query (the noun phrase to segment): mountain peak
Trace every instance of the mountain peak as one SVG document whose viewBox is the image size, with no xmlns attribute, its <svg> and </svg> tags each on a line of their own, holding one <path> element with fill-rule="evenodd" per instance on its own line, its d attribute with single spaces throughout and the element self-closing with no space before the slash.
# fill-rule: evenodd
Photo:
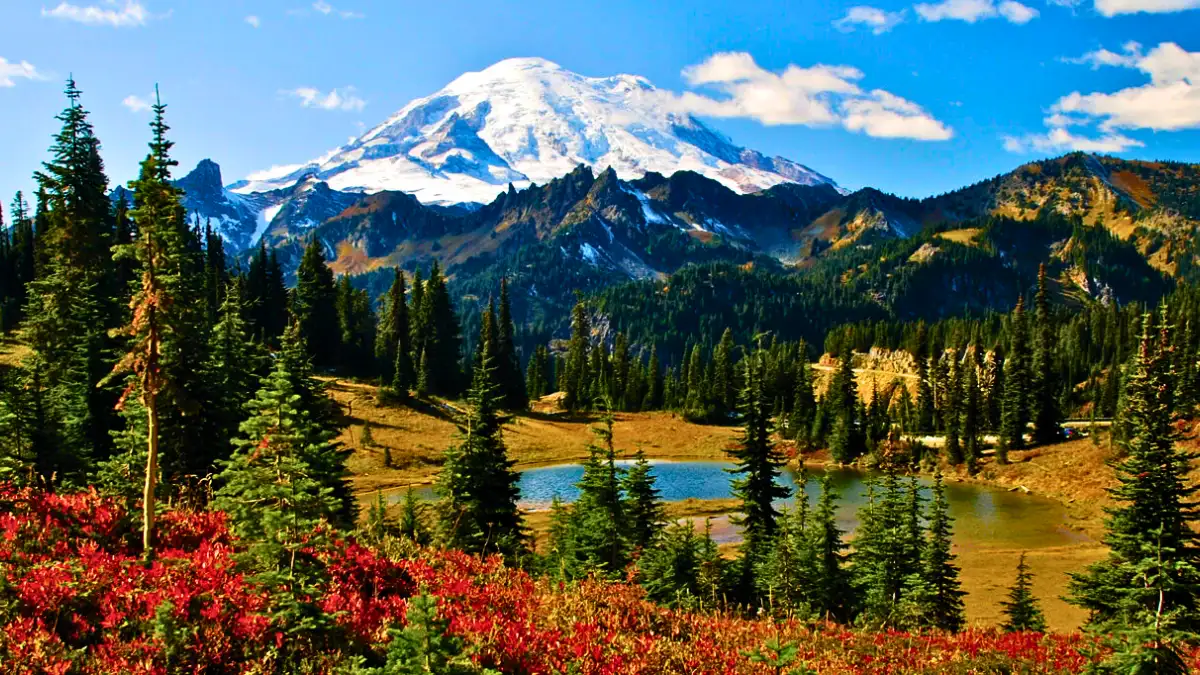
<svg viewBox="0 0 1200 675">
<path fill-rule="evenodd" d="M 546 183 L 585 163 L 598 173 L 610 168 L 622 179 L 636 179 L 651 171 L 668 175 L 684 169 L 699 173 L 742 193 L 755 192 L 782 183 L 818 184 L 834 182 L 802 165 L 734 145 L 728 138 L 671 106 L 671 96 L 656 89 L 646 78 L 633 75 L 588 78 L 541 57 L 522 57 L 502 60 L 480 71 L 464 73 L 433 95 L 415 100 L 360 137 L 314 161 L 256 174 L 232 188 L 244 194 L 288 187 L 308 173 L 337 190 L 372 193 L 383 190 L 406 191 L 426 203 L 489 202 L 512 184 L 519 188 Z"/>
<path fill-rule="evenodd" d="M 207 158 L 200 161 L 194 169 L 182 178 L 177 181 L 177 185 L 187 193 L 199 199 L 218 199 L 222 193 L 222 180 L 220 166 L 215 162 Z"/>
</svg>

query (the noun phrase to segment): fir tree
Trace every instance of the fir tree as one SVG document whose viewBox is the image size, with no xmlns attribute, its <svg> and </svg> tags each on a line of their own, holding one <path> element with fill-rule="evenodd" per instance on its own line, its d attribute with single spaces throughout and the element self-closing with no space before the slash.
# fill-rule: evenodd
<svg viewBox="0 0 1200 675">
<path fill-rule="evenodd" d="M 1045 265 L 1039 267 L 1037 294 L 1035 302 L 1035 323 L 1030 400 L 1034 427 L 1033 438 L 1036 444 L 1046 444 L 1062 440 L 1061 416 L 1057 397 L 1059 385 L 1053 368 L 1052 355 L 1054 348 L 1054 325 L 1050 314 Z"/>
<path fill-rule="evenodd" d="M 440 511 L 443 538 L 448 545 L 474 554 L 500 553 L 509 558 L 519 558 L 524 552 L 526 539 L 517 505 L 519 494 L 519 475 L 513 469 L 514 462 L 508 458 L 501 434 L 504 419 L 499 413 L 500 395 L 495 376 L 493 344 L 484 344 L 482 357 L 475 367 L 473 382 L 467 396 L 467 410 L 458 424 L 458 444 L 448 449 L 437 483 L 443 499 Z"/>
<path fill-rule="evenodd" d="M 1006 632 L 1029 631 L 1043 633 L 1046 629 L 1044 616 L 1032 592 L 1032 576 L 1026 563 L 1026 556 L 1023 551 L 1018 561 L 1016 581 L 1009 591 L 1008 600 L 1001 603 L 1006 619 L 1001 628 Z"/>
<path fill-rule="evenodd" d="M 943 407 L 944 411 L 946 442 L 945 448 L 948 462 L 956 466 L 962 464 L 964 460 L 964 451 L 962 441 L 962 419 L 964 398 L 964 383 L 963 372 L 964 368 L 972 368 L 971 364 L 965 364 L 956 349 L 950 351 L 950 374 L 947 394 Z"/>
<path fill-rule="evenodd" d="M 516 346 L 515 327 L 509 294 L 507 278 L 501 278 L 497 323 L 499 332 L 497 338 L 497 376 L 502 386 L 505 408 L 511 410 L 523 410 L 528 407 L 528 398 L 524 379 L 521 374 L 520 361 Z"/>
<path fill-rule="evenodd" d="M 831 379 L 826 396 L 829 401 L 829 411 L 833 418 L 833 426 L 829 441 L 831 456 L 837 461 L 844 464 L 852 462 L 860 456 L 865 449 L 859 414 L 857 381 L 852 368 L 852 354 L 846 351 L 840 359 L 838 367 Z"/>
<path fill-rule="evenodd" d="M 732 493 L 742 501 L 741 515 L 734 521 L 742 527 L 743 535 L 740 590 L 748 599 L 754 588 L 754 572 L 767 553 L 776 533 L 778 513 L 774 506 L 774 501 L 787 498 L 791 490 L 777 481 L 786 460 L 778 452 L 771 438 L 768 402 L 763 389 L 763 356 L 761 350 L 746 359 L 744 382 L 741 397 L 742 433 L 735 448 L 728 451 L 737 466 L 731 472 L 738 476 L 732 483 Z"/>
<path fill-rule="evenodd" d="M 426 384 L 429 392 L 441 396 L 454 396 L 460 392 L 461 331 L 447 287 L 439 265 L 436 259 L 431 267 L 430 274 L 421 297 L 420 325 L 424 335 L 422 346 L 427 363 Z"/>
<path fill-rule="evenodd" d="M 983 445 L 982 431 L 985 420 L 982 405 L 982 398 L 978 383 L 977 364 L 973 359 L 968 359 L 964 365 L 962 398 L 961 431 L 963 456 L 968 472 L 973 475 L 977 471 L 979 459 L 982 455 Z M 977 348 L 973 353 L 978 354 Z"/>
<path fill-rule="evenodd" d="M 821 495 L 808 532 L 814 559 L 810 608 L 815 615 L 839 621 L 848 621 L 856 604 L 853 587 L 849 573 L 845 568 L 846 545 L 836 519 L 836 510 L 838 495 L 830 474 L 826 472 L 821 481 Z"/>
<path fill-rule="evenodd" d="M 737 393 L 735 380 L 734 347 L 733 334 L 731 328 L 726 328 L 713 354 L 713 370 L 714 376 L 711 383 L 713 400 L 715 405 L 718 418 L 725 418 L 737 408 Z"/>
<path fill-rule="evenodd" d="M 925 588 L 922 611 L 925 623 L 937 629 L 953 632 L 961 630 L 965 623 L 965 617 L 962 598 L 965 594 L 960 588 L 959 569 L 954 563 L 955 557 L 951 552 L 951 524 L 941 471 L 935 475 L 929 518 L 929 540 L 925 546 L 922 562 L 922 578 Z"/>
<path fill-rule="evenodd" d="M 139 179 L 132 184 L 137 196 L 137 205 L 132 214 L 137 226 L 139 240 L 116 252 L 119 257 L 135 257 L 142 272 L 141 284 L 132 301 L 132 321 L 124 330 L 131 338 L 130 349 L 113 370 L 114 376 L 129 372 L 133 373 L 122 400 L 134 393 L 145 410 L 146 450 L 145 485 L 143 493 L 143 550 L 147 560 L 154 556 L 154 522 L 159 474 L 160 404 L 181 397 L 179 382 L 164 365 L 164 354 L 170 347 L 169 342 L 184 332 L 188 299 L 186 292 L 189 253 L 180 191 L 170 183 L 169 166 L 175 163 L 166 156 L 171 144 L 165 139 L 164 105 L 158 100 L 154 106 L 153 138 L 150 153 L 143 162 Z"/>
<path fill-rule="evenodd" d="M 426 524 L 426 505 L 418 498 L 414 489 L 410 487 L 406 490 L 401 512 L 398 528 L 400 535 L 418 545 L 424 546 L 430 544 L 431 536 Z"/>
<path fill-rule="evenodd" d="M 322 244 L 313 236 L 307 245 L 296 273 L 296 285 L 291 294 L 291 307 L 304 342 L 311 351 L 313 363 L 319 367 L 328 368 L 337 364 L 340 341 L 340 331 L 341 323 L 338 316 L 337 299 L 338 294 L 333 273 L 327 265 Z"/>
<path fill-rule="evenodd" d="M 656 542 L 665 524 L 666 520 L 663 504 L 650 464 L 640 449 L 634 456 L 634 464 L 626 472 L 622 481 L 622 490 L 625 498 L 624 509 L 628 522 L 628 539 L 632 549 L 646 551 Z"/>
<path fill-rule="evenodd" d="M 1007 464 L 1007 450 L 1024 448 L 1024 435 L 1029 422 L 1029 397 L 1030 387 L 1029 354 L 1023 298 L 1019 298 L 1010 320 L 1009 348 L 1004 363 L 1004 385 L 1001 412 L 1000 438 L 997 450 L 997 459 L 1000 464 Z"/>
<path fill-rule="evenodd" d="M 411 335 L 404 273 L 398 268 L 394 270 L 393 282 L 384 298 L 375 343 L 375 354 L 378 368 L 385 383 L 391 383 L 397 394 L 403 397 L 407 395 L 407 391 L 415 376 L 411 359 Z"/>
<path fill-rule="evenodd" d="M 563 376 L 559 384 L 563 393 L 562 406 L 567 410 L 572 412 L 588 408 L 590 402 L 591 376 L 589 372 L 590 324 L 582 299 L 578 299 L 572 311 L 571 334 Z"/>
<path fill-rule="evenodd" d="M 599 427 L 592 427 L 599 443 L 591 445 L 589 459 L 585 462 L 583 475 L 576 485 L 579 491 L 579 499 L 568 509 L 560 510 L 558 518 L 566 518 L 565 526 L 556 527 L 560 537 L 569 537 L 570 541 L 554 541 L 551 546 L 561 552 L 570 552 L 570 559 L 561 562 L 560 567 L 568 576 L 577 578 L 592 573 L 598 573 L 614 577 L 629 563 L 630 543 L 628 539 L 628 525 L 624 502 L 621 495 L 622 473 L 616 466 L 612 435 L 613 418 L 611 412 L 606 412 Z"/>
<path fill-rule="evenodd" d="M 216 323 L 212 331 L 203 376 L 205 383 L 204 417 L 207 439 L 205 444 L 210 454 L 206 461 L 210 463 L 227 458 L 241 421 L 245 418 L 245 406 L 253 397 L 258 386 L 258 375 L 263 368 L 263 356 L 258 345 L 249 340 L 249 327 L 244 319 L 245 306 L 242 297 L 240 283 L 231 283 L 222 300 Z"/>
<path fill-rule="evenodd" d="M 1197 597 L 1200 581 L 1195 529 L 1197 507 L 1193 497 L 1198 488 L 1187 480 L 1193 454 L 1176 447 L 1177 434 L 1172 426 L 1173 382 L 1169 328 L 1164 308 L 1162 321 L 1156 331 L 1149 313 L 1144 318 L 1140 343 L 1127 380 L 1123 413 L 1128 433 L 1121 443 L 1125 458 L 1114 466 L 1119 484 L 1109 492 L 1118 505 L 1108 510 L 1105 541 L 1111 551 L 1106 559 L 1091 565 L 1086 573 L 1073 575 L 1070 587 L 1071 601 L 1091 611 L 1090 625 L 1101 631 L 1160 624 L 1166 615 L 1173 628 L 1194 632 L 1200 627 Z"/>
</svg>

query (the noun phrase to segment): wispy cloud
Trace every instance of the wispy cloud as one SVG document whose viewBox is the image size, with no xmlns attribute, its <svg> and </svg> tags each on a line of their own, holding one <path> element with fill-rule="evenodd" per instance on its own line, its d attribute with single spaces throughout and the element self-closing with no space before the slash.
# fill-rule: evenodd
<svg viewBox="0 0 1200 675">
<path fill-rule="evenodd" d="M 1107 17 L 1124 14 L 1147 13 L 1169 13 L 1190 10 L 1200 8 L 1200 0 L 1095 0 L 1095 8 L 1097 12 Z"/>
<path fill-rule="evenodd" d="M 309 9 L 292 9 L 287 13 L 299 16 L 314 13 L 325 16 L 335 17 L 343 19 L 361 19 L 365 18 L 365 14 L 355 11 L 336 8 L 324 0 L 318 0 L 313 3 Z"/>
<path fill-rule="evenodd" d="M 261 25 L 261 21 L 259 17 L 255 15 L 249 15 L 244 18 L 245 22 L 254 28 L 258 29 Z"/>
<path fill-rule="evenodd" d="M 832 23 L 839 30 L 845 32 L 851 32 L 859 28 L 870 29 L 874 35 L 880 35 L 887 32 L 904 21 L 905 11 L 895 12 L 889 12 L 872 6 L 854 6 L 849 9 L 844 17 Z"/>
<path fill-rule="evenodd" d="M 684 69 L 683 76 L 691 87 L 714 89 L 722 94 L 718 97 L 696 92 L 669 94 L 671 106 L 682 112 L 712 117 L 752 119 L 766 125 L 841 126 L 848 130 L 882 138 L 905 138 L 923 140 L 946 140 L 953 136 L 952 130 L 915 103 L 880 89 L 864 90 L 856 83 L 865 76 L 860 70 L 849 66 L 820 64 L 809 67 L 791 65 L 778 74 L 764 69 L 747 53 L 718 53 L 701 63 Z"/>
<path fill-rule="evenodd" d="M 139 2 L 132 0 L 126 0 L 121 6 L 114 0 L 107 0 L 104 5 L 92 5 L 88 6 L 74 5 L 65 1 L 51 9 L 42 8 L 41 15 L 45 17 L 71 21 L 91 25 L 104 25 L 116 27 L 132 27 L 145 25 L 150 17 L 148 10 Z"/>
<path fill-rule="evenodd" d="M 318 89 L 311 87 L 301 87 L 281 92 L 286 95 L 298 99 L 303 107 L 316 108 L 324 110 L 360 111 L 366 106 L 366 101 L 357 95 L 354 87 L 349 87 L 334 89 L 327 93 L 323 93 Z"/>
<path fill-rule="evenodd" d="M 34 66 L 27 61 L 23 61 L 12 63 L 8 62 L 5 58 L 0 57 L 0 88 L 10 88 L 15 86 L 17 78 L 29 80 L 39 80 L 44 79 Z"/>
<path fill-rule="evenodd" d="M 153 104 L 150 96 L 144 97 L 133 95 L 129 95 L 122 101 L 122 105 L 132 112 L 137 113 L 145 112 L 151 110 Z"/>
<path fill-rule="evenodd" d="M 1149 82 L 1111 92 L 1081 93 L 1077 91 L 1062 97 L 1050 107 L 1045 123 L 1050 130 L 1044 134 L 1005 139 L 1005 148 L 1015 151 L 1050 149 L 1068 149 L 1116 152 L 1144 144 L 1124 134 L 1128 130 L 1176 131 L 1200 128 L 1200 52 L 1188 52 L 1175 43 L 1165 41 L 1145 54 L 1136 42 L 1127 42 L 1120 53 L 1100 49 L 1071 61 L 1099 67 L 1119 67 L 1141 71 Z M 1070 127 L 1082 129 L 1083 133 L 1071 132 Z"/>
<path fill-rule="evenodd" d="M 1003 0 L 997 4 L 994 0 L 943 0 L 937 3 L 921 3 L 914 5 L 914 10 L 921 19 L 928 22 L 936 22 L 948 20 L 955 20 L 970 23 L 996 18 L 1003 18 L 1012 23 L 1025 24 L 1040 15 L 1037 10 L 1013 0 Z"/>
</svg>

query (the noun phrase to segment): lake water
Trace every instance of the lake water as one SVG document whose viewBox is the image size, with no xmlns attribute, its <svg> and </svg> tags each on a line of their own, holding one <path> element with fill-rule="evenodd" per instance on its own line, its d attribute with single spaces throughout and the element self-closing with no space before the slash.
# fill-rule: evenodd
<svg viewBox="0 0 1200 675">
<path fill-rule="evenodd" d="M 961 546 L 981 545 L 1031 549 L 1076 543 L 1087 538 L 1068 529 L 1065 509 L 1057 502 L 1046 498 L 969 483 L 948 482 L 946 486 L 947 499 L 954 524 L 956 542 Z M 675 502 L 691 498 L 702 500 L 731 498 L 732 463 L 713 461 L 680 462 L 652 461 L 652 472 L 664 501 Z M 555 497 L 569 503 L 578 497 L 577 483 L 584 472 L 580 464 L 568 464 L 529 469 L 521 473 L 522 508 L 546 509 Z M 857 524 L 856 511 L 865 502 L 869 475 L 858 471 L 830 468 L 828 472 L 840 496 L 838 519 L 844 531 L 852 531 Z M 726 516 L 712 518 L 713 537 L 722 542 L 738 540 L 738 532 Z M 814 506 L 820 493 L 820 479 L 825 471 L 809 469 L 803 491 Z M 790 470 L 780 477 L 780 482 L 796 491 L 800 477 Z M 920 482 L 926 486 L 925 497 L 929 496 L 930 479 L 921 477 Z M 790 506 L 795 497 L 780 503 L 781 507 Z M 627 468 L 631 462 L 617 462 Z"/>
</svg>

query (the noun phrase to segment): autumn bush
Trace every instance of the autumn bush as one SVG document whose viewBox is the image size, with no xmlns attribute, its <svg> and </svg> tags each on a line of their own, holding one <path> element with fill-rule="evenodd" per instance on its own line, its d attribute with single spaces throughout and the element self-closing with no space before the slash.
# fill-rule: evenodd
<svg viewBox="0 0 1200 675">
<path fill-rule="evenodd" d="M 382 666 L 413 597 L 435 596 L 442 624 L 475 667 L 509 673 L 742 673 L 807 672 L 862 673 L 1083 672 L 1097 655 L 1096 643 L 1082 636 L 968 630 L 958 634 L 859 631 L 837 626 L 672 610 L 650 603 L 636 584 L 593 581 L 564 585 L 457 552 L 410 548 L 408 557 L 391 557 L 351 539 L 335 539 L 312 554 L 325 568 L 316 605 L 333 621 L 324 648 L 302 656 L 312 672 L 350 671 Z M 220 512 L 167 511 L 163 514 L 159 557 L 148 565 L 139 559 L 136 522 L 119 504 L 92 491 L 57 494 L 0 485 L 0 673 L 216 673 L 279 670 L 279 654 L 289 639 L 289 629 L 268 594 L 239 570 L 239 547 Z M 789 667 L 779 672 L 761 652 L 769 644 L 789 646 Z"/>
</svg>

